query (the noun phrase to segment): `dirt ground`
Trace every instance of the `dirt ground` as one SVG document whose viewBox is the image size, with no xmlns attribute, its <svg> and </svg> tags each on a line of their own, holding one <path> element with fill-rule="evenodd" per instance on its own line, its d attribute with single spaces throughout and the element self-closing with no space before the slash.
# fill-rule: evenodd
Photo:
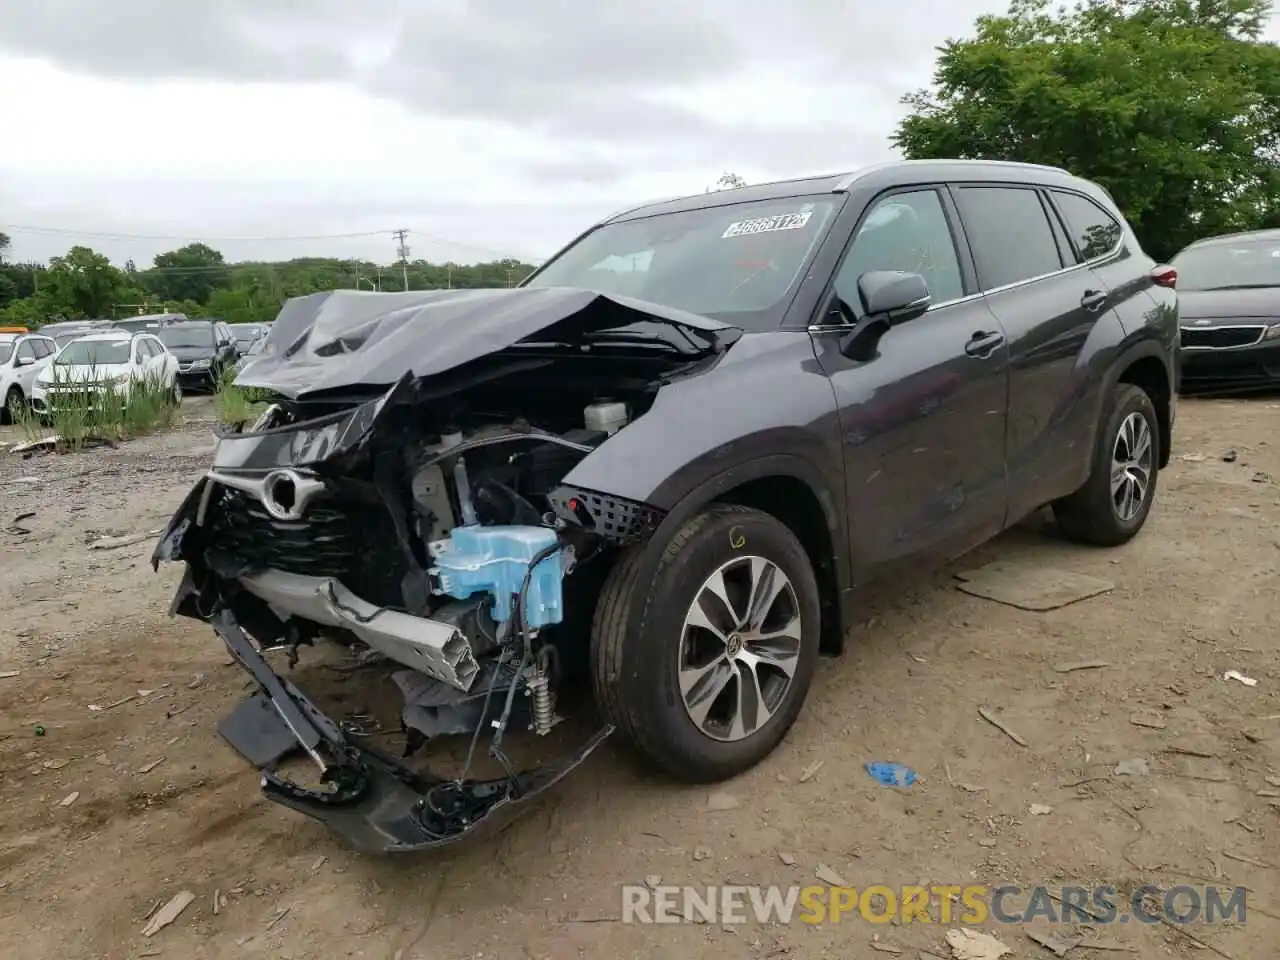
<svg viewBox="0 0 1280 960">
<path fill-rule="evenodd" d="M 1241 884 L 1251 889 L 1246 925 L 1186 928 L 1217 955 L 1164 926 L 1114 925 L 1089 936 L 1131 952 L 1071 951 L 1070 958 L 1273 957 L 1280 932 L 1280 800 L 1280 635 L 1280 402 L 1182 401 L 1172 467 L 1161 475 L 1158 501 L 1144 534 L 1119 551 L 1068 547 L 1038 518 L 967 558 L 961 568 L 998 558 L 1107 577 L 1115 590 L 1055 611 L 1033 613 L 959 593 L 949 569 L 884 593 L 871 603 L 844 658 L 825 661 L 799 724 L 767 763 L 720 789 L 738 802 L 731 810 L 708 810 L 708 790 L 679 787 L 639 773 L 611 743 L 502 835 L 440 855 L 377 859 L 352 854 L 320 826 L 261 799 L 256 774 L 217 737 L 215 725 L 247 688 L 209 628 L 166 616 L 179 569 L 150 570 L 152 539 L 111 550 L 90 549 L 95 538 L 153 531 L 165 522 L 212 452 L 208 401 L 189 401 L 177 432 L 71 456 L 0 456 L 0 672 L 0 734 L 0 922 L 6 955 L 36 958 L 521 958 L 949 957 L 942 924 L 640 925 L 620 923 L 621 885 L 661 876 L 663 884 L 811 884 L 821 863 L 855 885 L 948 884 Z M 907 790 L 879 786 L 862 767 L 873 759 L 908 763 L 922 778 Z M 184 888 L 197 898 L 175 923 L 146 939 L 143 917 Z M 984 925 L 1022 957 L 1053 956 L 1014 927 Z M 997 708 L 1023 747 L 978 716 L 981 706 Z M 1114 776 L 1117 763 L 1145 758 L 1146 776 Z M 1096 658 L 1110 666 L 1063 673 L 1055 667 Z M 1254 688 L 1222 677 L 1231 669 L 1258 680 Z M 1155 728 L 1131 721 L 1156 714 Z"/>
</svg>

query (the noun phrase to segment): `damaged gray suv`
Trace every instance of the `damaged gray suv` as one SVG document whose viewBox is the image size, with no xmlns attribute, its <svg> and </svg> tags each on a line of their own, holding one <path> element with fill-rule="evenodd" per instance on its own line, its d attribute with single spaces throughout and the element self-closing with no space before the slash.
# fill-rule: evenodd
<svg viewBox="0 0 1280 960">
<path fill-rule="evenodd" d="M 839 653 L 855 616 L 855 588 L 957 557 L 1047 504 L 1069 537 L 1104 546 L 1123 544 L 1143 527 L 1171 447 L 1179 351 L 1175 272 L 1146 256 L 1105 190 L 1059 170 L 1004 162 L 895 162 L 846 175 L 748 187 L 633 208 L 590 228 L 515 289 L 318 294 L 289 301 L 238 381 L 274 397 L 259 421 L 222 434 L 211 465 L 164 532 L 153 559 L 186 563 L 172 612 L 210 623 L 257 688 L 221 725 L 222 736 L 261 770 L 267 796 L 327 824 L 362 850 L 411 850 L 448 844 L 539 795 L 614 733 L 672 778 L 708 783 L 740 774 L 772 752 L 796 719 L 823 653 Z M 349 716 L 324 708 L 272 665 L 321 644 L 382 675 L 394 753 Z M 508 733 L 550 734 L 563 715 L 604 719 L 573 739 L 561 762 L 520 769 Z M 430 774 L 409 760 L 428 740 L 461 736 L 458 769 Z M 315 761 L 315 783 L 283 775 L 291 753 Z M 574 686 L 575 662 L 591 684 Z"/>
</svg>

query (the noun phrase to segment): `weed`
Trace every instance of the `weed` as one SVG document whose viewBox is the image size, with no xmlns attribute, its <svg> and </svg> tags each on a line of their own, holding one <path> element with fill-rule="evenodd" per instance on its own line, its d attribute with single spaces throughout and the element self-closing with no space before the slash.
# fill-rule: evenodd
<svg viewBox="0 0 1280 960">
<path fill-rule="evenodd" d="M 112 371 L 91 367 L 86 375 L 73 377 L 69 372 L 54 365 L 52 382 L 47 386 L 44 397 L 45 411 L 38 413 L 28 407 L 20 411 L 19 422 L 28 438 L 34 440 L 57 436 L 61 449 L 78 450 L 90 439 L 122 440 L 171 426 L 178 410 L 174 390 L 165 384 L 159 375 L 149 373 L 139 380 L 118 379 Z"/>
<path fill-rule="evenodd" d="M 219 421 L 229 424 L 238 424 L 255 418 L 262 410 L 270 394 L 260 389 L 239 387 L 234 384 L 236 373 L 233 368 L 228 367 L 223 369 L 216 387 L 215 398 L 215 407 Z"/>
</svg>

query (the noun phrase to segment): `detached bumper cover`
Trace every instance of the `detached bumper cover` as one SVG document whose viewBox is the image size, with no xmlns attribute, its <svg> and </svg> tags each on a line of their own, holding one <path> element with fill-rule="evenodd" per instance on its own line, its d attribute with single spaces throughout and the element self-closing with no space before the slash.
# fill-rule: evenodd
<svg viewBox="0 0 1280 960">
<path fill-rule="evenodd" d="M 257 683 L 260 691 L 240 705 L 219 730 L 235 750 L 262 767 L 261 787 L 268 798 L 325 824 L 357 850 L 368 853 L 401 852 L 442 847 L 479 832 L 500 828 L 518 816 L 522 809 L 578 766 L 614 731 L 605 726 L 561 764 L 494 780 L 448 780 L 420 775 L 373 750 L 353 743 L 291 683 L 278 676 L 226 609 L 212 617 L 213 627 L 233 656 Z M 278 776 L 273 768 L 284 755 L 297 747 L 305 751 L 325 769 L 322 779 L 333 788 L 325 792 L 307 790 Z"/>
</svg>

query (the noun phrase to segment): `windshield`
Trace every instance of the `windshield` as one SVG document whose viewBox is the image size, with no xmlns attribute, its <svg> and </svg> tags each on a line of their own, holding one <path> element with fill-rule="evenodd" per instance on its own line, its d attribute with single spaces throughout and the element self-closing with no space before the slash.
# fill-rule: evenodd
<svg viewBox="0 0 1280 960">
<path fill-rule="evenodd" d="M 1174 258 L 1172 264 L 1178 271 L 1177 286 L 1180 291 L 1195 291 L 1255 287 L 1280 287 L 1280 240 L 1242 239 L 1236 242 L 1188 248 Z"/>
<path fill-rule="evenodd" d="M 58 335 L 54 337 L 55 342 L 59 348 L 64 346 L 69 343 L 89 335 L 90 331 L 82 331 L 78 332 L 71 332 Z"/>
<path fill-rule="evenodd" d="M 13 353 L 14 345 L 14 341 L 0 341 L 0 364 L 8 363 Z"/>
<path fill-rule="evenodd" d="M 724 205 L 607 224 L 597 228 L 555 258 L 523 285 L 538 288 L 562 286 L 590 289 L 606 294 L 631 297 L 702 315 L 753 331 L 777 328 L 799 278 L 828 228 L 837 202 L 826 196 L 818 198 L 795 198 Z"/>
<path fill-rule="evenodd" d="M 69 343 L 57 356 L 54 363 L 60 366 L 100 366 L 126 364 L 129 360 L 130 352 L 130 340 L 87 341 L 82 339 Z"/>
<path fill-rule="evenodd" d="M 214 348 L 214 329 L 212 325 L 204 325 L 193 327 L 168 327 L 159 329 L 156 334 L 163 343 L 171 349 L 176 348 Z"/>
</svg>

